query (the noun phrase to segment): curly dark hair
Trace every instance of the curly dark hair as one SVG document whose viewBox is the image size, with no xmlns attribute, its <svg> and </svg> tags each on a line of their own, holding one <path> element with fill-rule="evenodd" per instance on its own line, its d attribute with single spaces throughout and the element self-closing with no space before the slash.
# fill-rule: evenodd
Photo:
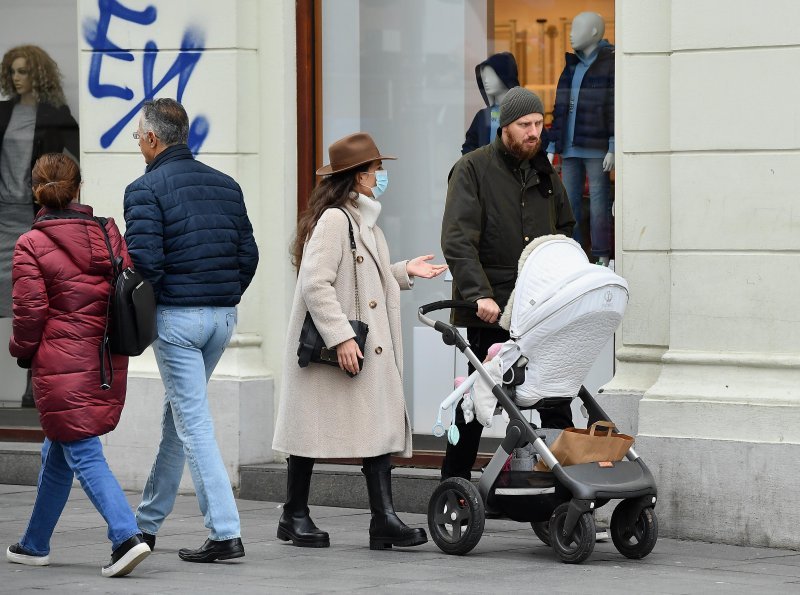
<svg viewBox="0 0 800 595">
<path fill-rule="evenodd" d="M 6 96 L 16 99 L 18 95 L 12 81 L 11 68 L 12 62 L 18 58 L 24 58 L 31 73 L 31 80 L 34 95 L 39 103 L 45 103 L 57 107 L 63 106 L 66 102 L 61 83 L 63 77 L 56 62 L 40 47 L 32 45 L 22 45 L 10 49 L 5 54 L 0 65 L 0 90 Z"/>
<path fill-rule="evenodd" d="M 311 236 L 318 220 L 327 208 L 343 206 L 349 200 L 353 200 L 357 195 L 354 189 L 356 182 L 355 177 L 357 173 L 365 172 L 369 169 L 371 161 L 363 165 L 329 175 L 323 178 L 311 193 L 308 202 L 308 206 L 299 217 L 296 234 L 291 245 L 291 261 L 298 271 L 301 265 L 303 249 L 306 242 Z"/>
</svg>

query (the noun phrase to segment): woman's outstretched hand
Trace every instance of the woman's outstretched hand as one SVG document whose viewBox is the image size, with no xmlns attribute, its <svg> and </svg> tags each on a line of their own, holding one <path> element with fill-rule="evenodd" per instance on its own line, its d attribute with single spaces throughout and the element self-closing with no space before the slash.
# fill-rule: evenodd
<svg viewBox="0 0 800 595">
<path fill-rule="evenodd" d="M 358 363 L 359 359 L 363 359 L 363 355 L 358 345 L 355 340 L 352 338 L 341 343 L 336 346 L 337 356 L 340 368 L 354 375 L 358 374 L 360 370 Z"/>
<path fill-rule="evenodd" d="M 408 261 L 406 267 L 406 271 L 410 277 L 435 278 L 447 270 L 448 266 L 445 264 L 433 264 L 426 262 L 435 258 L 432 253 L 427 255 L 419 256 Z"/>
</svg>

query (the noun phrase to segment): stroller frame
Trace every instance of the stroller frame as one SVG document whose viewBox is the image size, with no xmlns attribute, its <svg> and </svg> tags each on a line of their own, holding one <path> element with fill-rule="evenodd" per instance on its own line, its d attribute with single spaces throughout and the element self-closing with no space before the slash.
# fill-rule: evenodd
<svg viewBox="0 0 800 595">
<path fill-rule="evenodd" d="M 611 532 L 615 547 L 628 558 L 639 559 L 650 553 L 657 538 L 657 520 L 653 509 L 657 500 L 657 490 L 654 478 L 645 463 L 631 446 L 624 461 L 616 462 L 610 467 L 602 467 L 596 463 L 562 466 L 548 447 L 535 425 L 529 422 L 504 386 L 496 382 L 475 355 L 455 326 L 426 316 L 431 311 L 453 308 L 477 309 L 476 303 L 446 300 L 420 306 L 418 313 L 419 321 L 441 333 L 444 344 L 457 347 L 464 354 L 480 376 L 490 385 L 499 405 L 507 412 L 510 420 L 503 440 L 483 472 L 477 486 L 461 478 L 445 479 L 433 494 L 429 506 L 429 524 L 434 540 L 445 553 L 464 554 L 477 545 L 484 524 L 470 519 L 465 533 L 478 533 L 462 538 L 460 527 L 451 535 L 438 532 L 434 517 L 441 517 L 440 505 L 454 519 L 462 513 L 456 509 L 453 498 L 442 496 L 448 489 L 464 496 L 464 502 L 476 516 L 498 518 L 519 518 L 519 508 L 510 514 L 502 502 L 528 497 L 536 508 L 536 502 L 542 503 L 549 519 L 547 526 L 541 521 L 530 521 L 537 535 L 552 547 L 564 563 L 580 563 L 590 555 L 595 541 L 593 512 L 612 499 L 623 499 L 612 516 Z M 534 481 L 533 476 L 541 478 L 544 474 L 533 472 L 523 486 L 497 487 L 504 465 L 513 449 L 529 444 L 552 471 L 553 481 Z M 612 421 L 588 390 L 581 385 L 578 395 L 589 413 L 590 421 Z M 524 409 L 537 409 L 538 404 Z"/>
</svg>

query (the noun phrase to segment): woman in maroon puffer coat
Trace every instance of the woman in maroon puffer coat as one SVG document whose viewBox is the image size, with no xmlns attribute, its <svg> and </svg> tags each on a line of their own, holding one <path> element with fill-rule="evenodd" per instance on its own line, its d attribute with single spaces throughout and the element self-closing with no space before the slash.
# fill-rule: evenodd
<svg viewBox="0 0 800 595">
<path fill-rule="evenodd" d="M 104 334 L 112 277 L 112 264 L 101 223 L 93 218 L 91 207 L 77 204 L 81 181 L 79 167 L 66 155 L 51 153 L 38 158 L 32 172 L 33 192 L 42 207 L 31 230 L 20 237 L 15 246 L 12 274 L 13 328 L 9 349 L 23 367 L 31 367 L 34 397 L 45 434 L 37 494 L 29 526 L 20 541 L 6 550 L 9 562 L 40 566 L 49 564 L 49 541 L 70 493 L 73 477 L 77 477 L 88 496 L 108 524 L 108 537 L 112 543 L 112 561 L 101 569 L 103 577 L 126 575 L 151 552 L 141 535 L 126 498 L 105 459 L 99 437 L 117 427 L 124 402 L 127 378 L 127 357 L 112 356 L 114 376 L 109 390 L 101 389 L 100 347 Z M 114 254 L 122 258 L 123 267 L 131 265 L 125 243 L 112 218 L 104 223 Z"/>
</svg>

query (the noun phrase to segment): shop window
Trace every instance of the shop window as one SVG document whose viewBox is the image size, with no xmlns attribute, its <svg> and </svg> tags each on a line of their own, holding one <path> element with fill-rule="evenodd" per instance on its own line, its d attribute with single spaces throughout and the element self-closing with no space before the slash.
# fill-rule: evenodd
<svg viewBox="0 0 800 595">
<path fill-rule="evenodd" d="M 305 49 L 315 64 L 313 83 L 304 101 L 313 103 L 313 117 L 307 117 L 299 132 L 300 142 L 315 149 L 300 164 L 299 180 L 307 179 L 310 172 L 328 162 L 327 147 L 337 139 L 359 130 L 371 133 L 380 150 L 400 158 L 387 164 L 391 184 L 383 198 L 379 224 L 386 234 L 393 260 L 432 252 L 441 260 L 440 235 L 449 171 L 461 156 L 466 132 L 478 111 L 487 107 L 477 86 L 475 67 L 495 53 L 510 52 L 518 66 L 519 84 L 539 94 L 544 103 L 547 124 L 552 124 L 558 80 L 565 66 L 565 52 L 571 52 L 570 35 L 574 16 L 587 11 L 602 15 L 606 43 L 614 44 L 614 0 L 427 0 L 423 2 L 398 2 L 394 0 L 318 0 L 304 27 L 316 33 Z M 453 377 L 466 371 L 465 359 L 442 344 L 435 332 L 420 325 L 415 314 L 419 304 L 450 298 L 452 281 L 443 279 L 418 282 L 412 292 L 404 292 L 402 310 L 406 397 L 415 435 L 429 436 L 440 400 L 452 390 Z M 486 436 L 503 436 L 502 423 Z M 430 443 L 432 448 L 441 449 L 444 443 Z M 301 208 L 307 196 L 297 198 Z M 591 255 L 590 242 L 583 242 Z M 429 443 L 424 438 L 416 447 Z"/>
<path fill-rule="evenodd" d="M 78 54 L 77 3 L 49 0 L 4 0 L 0 22 L 0 55 L 13 57 L 12 69 L 23 68 L 34 89 L 47 77 L 48 92 L 30 95 L 25 84 L 15 88 L 13 78 L 9 78 L 11 84 L 0 90 L 0 135 L 4 139 L 32 137 L 28 147 L 25 142 L 4 142 L 0 166 L 0 290 L 0 411 L 0 440 L 39 440 L 41 436 L 37 413 L 30 398 L 23 399 L 26 389 L 26 373 L 9 354 L 7 347 L 11 331 L 10 293 L 11 289 L 10 273 L 15 237 L 29 229 L 32 222 L 34 209 L 29 187 L 30 153 L 35 157 L 33 135 L 34 118 L 39 131 L 39 114 L 43 113 L 43 106 L 67 104 L 73 118 L 78 119 Z M 30 120 L 12 115 L 17 104 L 28 104 L 23 97 L 35 97 Z M 76 130 L 73 141 L 65 150 L 79 159 Z M 62 76 L 59 81 L 45 55 L 55 62 Z M 29 61 L 40 63 L 37 72 L 31 72 Z M 21 49 L 12 55 L 9 51 L 20 46 L 36 46 Z M 53 91 L 54 86 L 64 93 Z"/>
</svg>

